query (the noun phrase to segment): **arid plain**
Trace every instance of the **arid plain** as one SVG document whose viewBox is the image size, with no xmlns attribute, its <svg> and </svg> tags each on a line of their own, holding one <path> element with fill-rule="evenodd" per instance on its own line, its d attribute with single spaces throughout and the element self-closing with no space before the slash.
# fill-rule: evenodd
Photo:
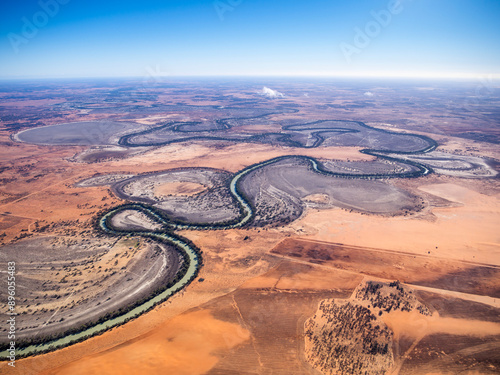
<svg viewBox="0 0 500 375">
<path fill-rule="evenodd" d="M 106 319 L 155 294 L 187 265 L 176 248 L 136 233 L 138 228 L 161 231 L 166 226 L 131 206 L 110 219 L 115 228 L 133 231 L 114 237 L 100 230 L 96 223 L 103 214 L 128 201 L 163 211 L 178 235 L 191 240 L 202 252 L 203 263 L 194 279 L 175 294 L 138 317 L 73 345 L 16 360 L 16 369 L 8 369 L 6 361 L 0 362 L 0 372 L 26 374 L 150 373 L 193 374 L 497 374 L 500 370 L 500 255 L 499 96 L 470 101 L 475 83 L 319 82 L 267 83 L 285 96 L 268 97 L 261 92 L 262 84 L 254 82 L 179 82 L 140 87 L 140 81 L 105 84 L 71 83 L 33 87 L 1 87 L 0 264 L 16 261 L 19 344 L 31 336 L 44 342 Z M 235 185 L 251 207 L 251 218 L 240 226 L 245 208 L 231 196 L 230 183 L 245 170 Z M 82 122 L 91 124 L 58 128 L 53 125 Z"/>
</svg>

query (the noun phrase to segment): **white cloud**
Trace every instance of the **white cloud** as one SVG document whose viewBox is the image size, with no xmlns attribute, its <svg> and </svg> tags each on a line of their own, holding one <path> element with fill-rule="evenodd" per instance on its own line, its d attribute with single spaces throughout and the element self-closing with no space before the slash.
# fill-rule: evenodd
<svg viewBox="0 0 500 375">
<path fill-rule="evenodd" d="M 368 91 L 363 94 L 368 97 L 372 97 L 375 95 L 371 92 Z"/>
<path fill-rule="evenodd" d="M 258 93 L 260 94 L 267 97 L 272 99 L 277 98 L 282 98 L 285 96 L 281 92 L 274 90 L 264 86 L 263 89 Z"/>
</svg>

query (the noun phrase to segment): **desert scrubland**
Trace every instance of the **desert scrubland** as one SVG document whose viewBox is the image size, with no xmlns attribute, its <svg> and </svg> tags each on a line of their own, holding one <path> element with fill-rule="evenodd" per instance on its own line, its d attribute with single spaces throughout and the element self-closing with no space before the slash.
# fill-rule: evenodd
<svg viewBox="0 0 500 375">
<path fill-rule="evenodd" d="M 179 89 L 159 86 L 129 97 L 118 87 L 108 87 L 114 101 L 102 103 L 93 88 L 61 87 L 72 94 L 50 99 L 51 89 L 36 88 L 26 100 L 14 91 L 3 90 L 1 112 L 9 118 L 0 127 L 0 263 L 16 262 L 17 343 L 20 349 L 31 342 L 45 343 L 127 312 L 178 279 L 188 262 L 177 246 L 149 238 L 146 233 L 168 233 L 188 240 L 201 251 L 202 262 L 195 277 L 174 294 L 145 313 L 80 342 L 19 358 L 10 373 L 29 374 L 147 373 L 212 374 L 493 374 L 500 372 L 500 241 L 498 235 L 500 185 L 498 181 L 500 131 L 494 109 L 499 97 L 465 108 L 460 105 L 474 87 L 433 84 L 369 87 L 374 96 L 363 96 L 365 84 L 275 84 L 286 96 L 272 100 L 257 93 L 252 84 L 198 87 L 190 82 L 178 82 Z M 1 344 L 6 345 L 6 325 L 0 327 Z M 109 213 L 108 228 L 98 220 Z M 1 361 L 0 371 L 6 371 L 7 361 Z"/>
</svg>

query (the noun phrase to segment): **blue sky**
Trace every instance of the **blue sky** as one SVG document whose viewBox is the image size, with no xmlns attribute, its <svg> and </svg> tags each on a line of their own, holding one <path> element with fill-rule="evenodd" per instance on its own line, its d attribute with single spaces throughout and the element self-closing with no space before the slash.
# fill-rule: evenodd
<svg viewBox="0 0 500 375">
<path fill-rule="evenodd" d="M 42 0 L 2 2 L 0 6 L 0 78 L 33 77 L 90 77 L 168 75 L 174 76 L 197 75 L 258 75 L 262 76 L 361 75 L 432 76 L 443 77 L 500 74 L 500 0 L 400 0 L 399 4 L 386 0 L 326 1 L 262 0 L 154 1 L 100 0 Z"/>
</svg>

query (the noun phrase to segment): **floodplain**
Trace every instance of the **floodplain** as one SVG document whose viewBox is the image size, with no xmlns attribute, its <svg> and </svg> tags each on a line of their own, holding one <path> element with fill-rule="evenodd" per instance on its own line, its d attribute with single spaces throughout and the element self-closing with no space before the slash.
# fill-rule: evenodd
<svg viewBox="0 0 500 375">
<path fill-rule="evenodd" d="M 496 97 L 479 105 L 473 116 L 459 106 L 442 117 L 443 103 L 468 97 L 473 87 L 431 82 L 432 90 L 424 90 L 415 82 L 384 87 L 375 82 L 274 82 L 277 89 L 288 94 L 275 100 L 261 96 L 256 82 L 179 83 L 151 88 L 151 92 L 132 94 L 133 81 L 104 89 L 117 100 L 103 104 L 90 85 L 77 99 L 45 100 L 51 90 L 42 87 L 31 91 L 32 106 L 23 107 L 11 85 L 0 92 L 4 104 L 0 109 L 12 119 L 1 127 L 0 224 L 1 263 L 16 261 L 18 273 L 19 350 L 35 342 L 42 345 L 26 351 L 18 362 L 24 373 L 125 373 L 147 361 L 148 373 L 209 374 L 242 373 L 309 374 L 313 373 L 448 374 L 454 373 L 493 374 L 500 370 L 499 276 L 500 252 L 497 223 L 500 216 L 498 174 L 498 125 L 492 114 Z M 92 335 L 59 345 L 57 340 L 92 328 Z M 116 318 L 117 323 L 99 330 L 96 325 Z M 15 111 L 24 111 L 24 117 L 14 117 Z M 375 95 L 369 98 L 363 95 L 367 89 Z M 413 102 L 398 99 L 410 95 Z"/>
</svg>

